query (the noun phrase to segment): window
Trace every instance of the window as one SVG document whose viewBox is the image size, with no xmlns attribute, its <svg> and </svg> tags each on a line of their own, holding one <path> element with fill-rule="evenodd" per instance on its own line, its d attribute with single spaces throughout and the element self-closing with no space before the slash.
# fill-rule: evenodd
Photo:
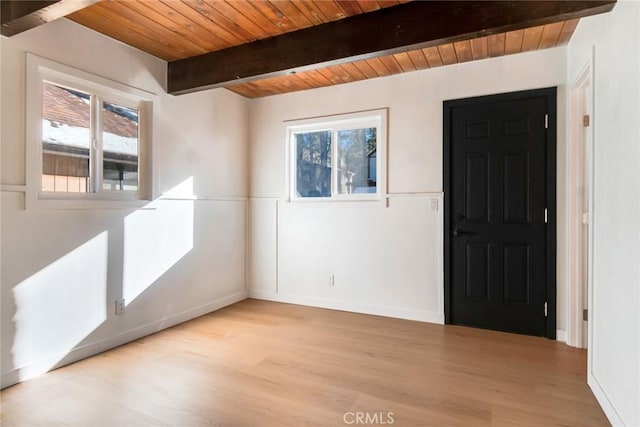
<svg viewBox="0 0 640 427">
<path fill-rule="evenodd" d="M 152 94 L 76 70 L 28 54 L 27 135 L 28 166 L 27 187 L 28 199 L 32 201 L 47 200 L 86 200 L 103 201 L 148 199 L 150 169 L 147 155 L 151 129 Z"/>
<path fill-rule="evenodd" d="M 289 173 L 289 200 L 378 200 L 384 192 L 384 156 L 386 144 L 386 110 L 370 111 L 295 122 L 288 127 Z"/>
</svg>

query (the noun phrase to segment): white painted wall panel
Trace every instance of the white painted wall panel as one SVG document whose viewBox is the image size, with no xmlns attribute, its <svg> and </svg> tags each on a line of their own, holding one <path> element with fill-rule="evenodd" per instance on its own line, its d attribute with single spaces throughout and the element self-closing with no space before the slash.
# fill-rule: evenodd
<svg viewBox="0 0 640 427">
<path fill-rule="evenodd" d="M 312 297 L 346 305 L 353 304 L 353 310 L 385 313 L 390 309 L 407 311 L 406 317 L 443 323 L 442 270 L 442 226 L 439 213 L 430 209 L 431 199 L 441 203 L 440 193 L 429 196 L 390 199 L 388 209 L 382 203 L 377 207 L 331 207 L 300 206 L 292 203 L 280 203 L 278 211 L 278 283 L 278 293 L 285 296 Z M 329 284 L 329 276 L 334 276 L 334 287 Z"/>
<path fill-rule="evenodd" d="M 252 199 L 249 204 L 250 230 L 250 246 L 249 265 L 250 283 L 254 284 L 251 290 L 260 292 L 264 291 L 273 293 L 277 288 L 277 213 L 278 199 Z"/>
<path fill-rule="evenodd" d="M 592 122 L 594 127 L 594 207 L 592 217 L 594 234 L 593 273 L 590 313 L 589 364 L 589 383 L 613 425 L 640 426 L 640 271 L 638 261 L 640 257 L 640 131 L 639 123 L 640 113 L 640 3 L 629 1 L 619 1 L 612 13 L 582 19 L 569 45 L 568 54 L 568 80 L 572 83 L 580 73 L 595 49 L 595 64 L 594 107 Z"/>
<path fill-rule="evenodd" d="M 427 70 L 348 84 L 252 100 L 250 111 L 250 193 L 254 200 L 264 197 L 279 199 L 278 222 L 274 223 L 272 210 L 258 209 L 253 212 L 251 220 L 262 231 L 252 236 L 252 254 L 268 252 L 269 256 L 258 255 L 261 263 L 252 262 L 251 288 L 255 296 L 357 311 L 442 322 L 442 242 L 438 240 L 442 227 L 442 209 L 435 214 L 426 209 L 430 194 L 442 195 L 442 102 L 446 100 L 536 88 L 558 86 L 558 183 L 564 183 L 566 49 L 553 49 Z M 287 120 L 389 107 L 388 128 L 388 188 L 392 198 L 388 208 L 375 205 L 352 207 L 284 203 Z M 565 329 L 565 289 L 565 200 L 564 185 L 558 184 L 558 232 L 558 328 Z M 277 288 L 270 275 L 264 276 L 258 272 L 275 270 L 264 263 L 277 262 Z M 401 200 L 398 195 L 416 192 L 420 197 Z M 336 285 L 332 288 L 327 285 L 329 274 L 336 274 Z M 267 233 L 263 227 L 277 225 L 277 232 Z M 277 257 L 273 253 L 277 243 Z"/>
<path fill-rule="evenodd" d="M 1 132 L 2 184 L 25 185 L 25 137 L 24 127 L 25 53 L 30 52 L 72 67 L 155 93 L 153 137 L 154 187 L 156 196 L 166 194 L 173 199 L 153 201 L 141 210 L 24 210 L 24 193 L 3 191 L 1 196 L 2 290 L 2 382 L 4 386 L 205 313 L 245 297 L 248 173 L 247 158 L 249 101 L 223 89 L 176 97 L 165 94 L 166 63 L 71 22 L 62 19 L 10 38 L 1 38 L 2 120 Z M 127 297 L 125 314 L 115 317 L 115 298 Z"/>
</svg>

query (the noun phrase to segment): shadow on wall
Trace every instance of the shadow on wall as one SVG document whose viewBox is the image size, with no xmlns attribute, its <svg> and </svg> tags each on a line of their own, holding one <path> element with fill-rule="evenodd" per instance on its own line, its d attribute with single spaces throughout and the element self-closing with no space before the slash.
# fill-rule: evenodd
<svg viewBox="0 0 640 427">
<path fill-rule="evenodd" d="M 11 350 L 11 357 L 3 350 L 3 360 L 12 360 L 11 366 L 3 366 L 3 378 L 10 373 L 13 381 L 21 381 L 46 372 L 61 364 L 72 350 L 85 343 L 108 338 L 119 331 L 111 324 L 108 328 L 106 323 L 115 313 L 115 300 L 124 297 L 127 305 L 135 301 L 193 249 L 194 241 L 194 200 L 185 199 L 159 200 L 150 203 L 143 209 L 131 212 L 99 213 L 96 218 L 89 219 L 87 213 L 46 213 L 55 216 L 63 215 L 64 226 L 56 232 L 37 235 L 37 249 L 22 245 L 6 262 L 14 267 L 19 260 L 24 271 L 38 271 L 19 281 L 3 276 L 3 283 L 18 283 L 12 289 L 14 306 L 13 331 L 3 330 L 3 347 Z M 78 235 L 78 228 L 107 223 L 107 230 L 100 230 L 84 242 L 75 243 L 71 249 L 60 243 Z M 193 189 L 193 177 L 189 177 L 168 193 L 192 194 Z M 52 254 L 59 254 L 62 248 L 64 254 L 40 267 L 32 265 Z M 33 227 L 33 214 L 21 212 L 28 223 Z M 18 232 L 25 228 L 13 225 Z M 171 311 L 171 307 L 165 307 L 165 311 Z M 173 304 L 171 296 L 166 299 Z"/>
</svg>

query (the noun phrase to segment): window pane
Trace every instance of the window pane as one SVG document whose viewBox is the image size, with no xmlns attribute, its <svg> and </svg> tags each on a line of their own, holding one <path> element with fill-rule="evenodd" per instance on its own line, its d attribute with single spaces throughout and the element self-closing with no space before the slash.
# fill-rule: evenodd
<svg viewBox="0 0 640 427">
<path fill-rule="evenodd" d="M 89 188 L 89 150 L 91 138 L 90 133 L 90 95 L 43 82 L 42 129 L 43 166 L 42 175 L 42 191 L 63 192 L 87 192 Z"/>
<path fill-rule="evenodd" d="M 103 189 L 119 191 L 138 191 L 138 150 L 139 146 L 138 129 L 138 110 L 109 102 L 103 102 Z"/>
<path fill-rule="evenodd" d="M 296 160 L 296 191 L 298 197 L 331 197 L 331 131 L 318 131 L 312 132 L 295 134 Z"/>
<path fill-rule="evenodd" d="M 337 190 L 337 194 L 376 193 L 377 187 L 376 148 L 376 128 L 365 128 L 361 129 L 343 130 L 338 131 L 338 156 L 337 161 L 338 165 Z"/>
</svg>

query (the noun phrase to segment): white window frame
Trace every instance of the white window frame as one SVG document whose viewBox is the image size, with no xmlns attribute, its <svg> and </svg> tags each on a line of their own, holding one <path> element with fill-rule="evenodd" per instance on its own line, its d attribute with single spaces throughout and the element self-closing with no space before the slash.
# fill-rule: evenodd
<svg viewBox="0 0 640 427">
<path fill-rule="evenodd" d="M 287 157 L 286 168 L 287 202 L 303 203 L 342 202 L 380 202 L 384 200 L 387 194 L 386 180 L 387 176 L 387 124 L 388 108 L 326 116 L 316 118 L 286 121 L 287 127 L 286 147 Z M 376 172 L 377 176 L 375 193 L 344 194 L 337 194 L 338 172 L 336 167 L 338 155 L 337 133 L 342 130 L 362 129 L 376 127 Z M 297 195 L 296 168 L 297 168 L 296 159 L 295 134 L 322 131 L 332 131 L 331 162 L 332 166 L 331 181 L 331 197 L 301 197 Z"/>
<path fill-rule="evenodd" d="M 156 98 L 155 94 L 135 88 L 54 62 L 31 54 L 27 54 L 26 99 L 26 208 L 53 209 L 113 209 L 142 207 L 152 199 L 152 174 L 151 145 L 153 122 L 153 104 Z M 42 190 L 43 160 L 42 127 L 43 86 L 44 82 L 59 86 L 77 90 L 91 95 L 91 125 L 90 176 L 92 192 L 81 193 L 67 192 L 50 192 Z M 110 102 L 138 110 L 138 191 L 117 190 L 103 190 L 102 185 L 103 178 L 102 147 L 102 133 L 101 122 L 103 101 Z"/>
</svg>

